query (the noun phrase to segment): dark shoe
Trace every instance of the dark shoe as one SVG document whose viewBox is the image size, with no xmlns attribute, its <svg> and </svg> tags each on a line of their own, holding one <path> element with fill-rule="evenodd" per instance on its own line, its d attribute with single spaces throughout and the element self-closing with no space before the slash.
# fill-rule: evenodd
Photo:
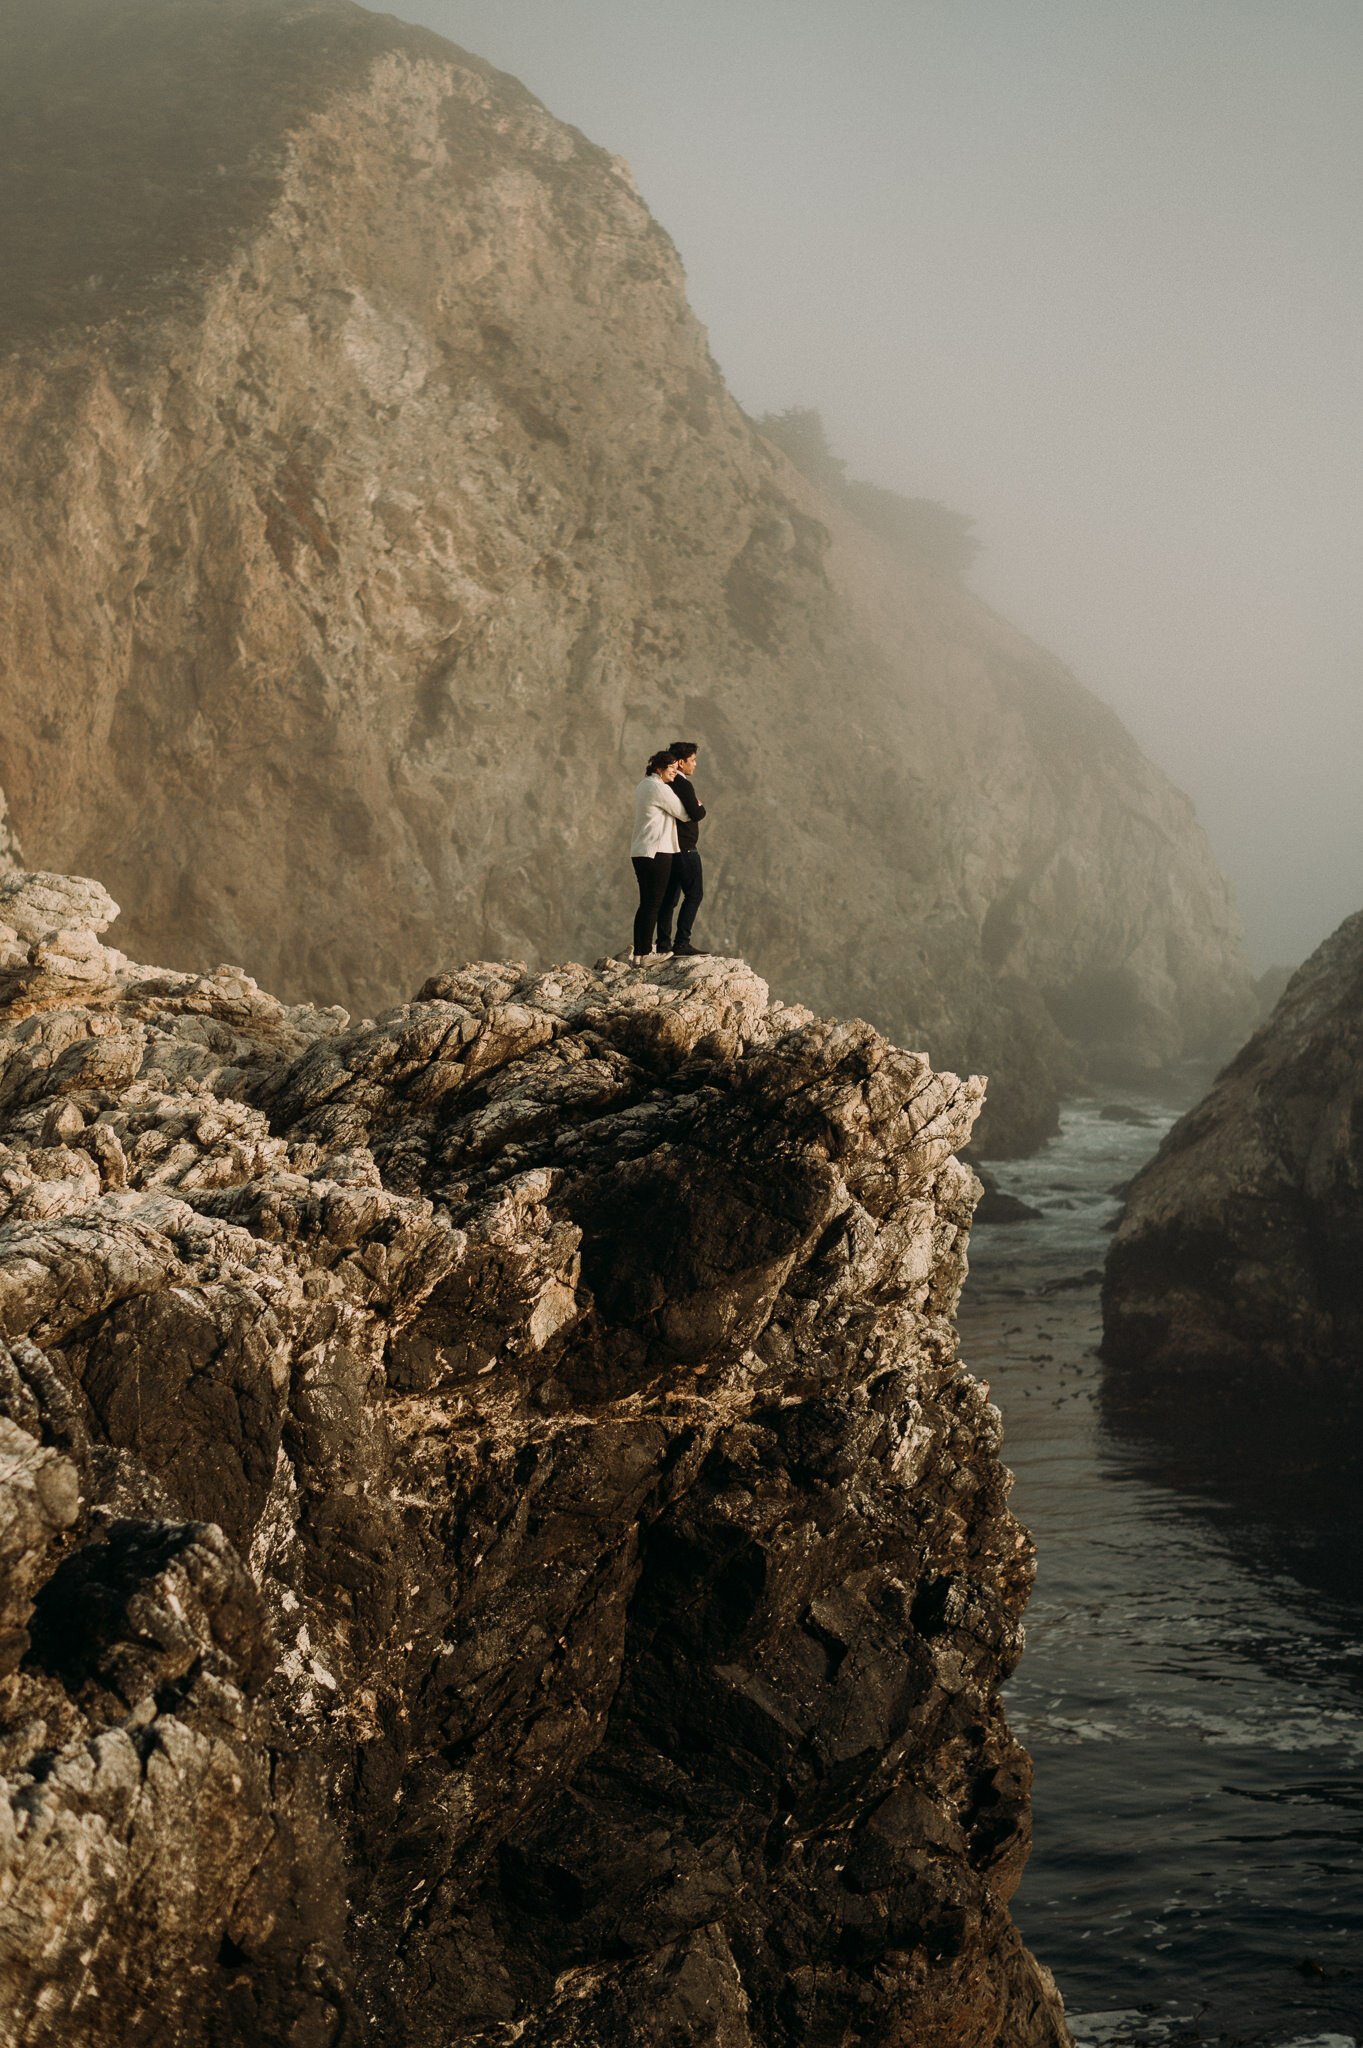
<svg viewBox="0 0 1363 2048">
<path fill-rule="evenodd" d="M 655 951 L 661 954 L 670 954 L 673 950 L 672 939 L 661 936 L 657 937 Z"/>
<path fill-rule="evenodd" d="M 687 941 L 680 941 L 671 947 L 671 951 L 674 957 L 708 957 L 704 950 L 696 948 Z"/>
</svg>

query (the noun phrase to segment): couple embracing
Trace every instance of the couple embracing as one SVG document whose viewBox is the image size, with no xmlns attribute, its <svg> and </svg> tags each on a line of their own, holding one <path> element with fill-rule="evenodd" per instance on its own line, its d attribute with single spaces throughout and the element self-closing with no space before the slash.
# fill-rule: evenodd
<svg viewBox="0 0 1363 2048">
<path fill-rule="evenodd" d="M 635 917 L 631 958 L 637 961 L 658 953 L 695 957 L 701 951 L 691 944 L 692 925 L 703 894 L 702 864 L 698 848 L 699 823 L 707 815 L 696 794 L 693 782 L 698 750 L 695 742 L 679 741 L 652 756 L 636 791 L 631 856 L 639 887 L 639 907 Z M 671 937 L 673 915 L 680 903 L 674 944 Z"/>
</svg>

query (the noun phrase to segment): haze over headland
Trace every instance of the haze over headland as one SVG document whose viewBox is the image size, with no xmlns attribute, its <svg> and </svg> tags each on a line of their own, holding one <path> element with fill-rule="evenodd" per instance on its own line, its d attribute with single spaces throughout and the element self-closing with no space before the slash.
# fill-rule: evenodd
<svg viewBox="0 0 1363 2048">
<path fill-rule="evenodd" d="M 693 301 L 731 386 L 753 414 L 798 403 L 820 408 L 834 445 L 858 475 L 974 514 L 984 546 L 971 581 L 990 601 L 1065 657 L 1191 795 L 1234 884 L 1255 958 L 1296 960 L 1360 900 L 1359 816 L 1363 816 L 1363 612 L 1356 573 L 1363 530 L 1363 440 L 1357 370 L 1363 331 L 1362 13 L 1346 0 L 1145 0 L 1137 9 L 1102 0 L 974 0 L 967 8 L 902 0 L 750 0 L 740 9 L 700 0 L 681 10 L 623 0 L 404 0 L 395 8 L 515 73 L 557 113 L 629 160 L 646 198 L 681 248 Z"/>
</svg>

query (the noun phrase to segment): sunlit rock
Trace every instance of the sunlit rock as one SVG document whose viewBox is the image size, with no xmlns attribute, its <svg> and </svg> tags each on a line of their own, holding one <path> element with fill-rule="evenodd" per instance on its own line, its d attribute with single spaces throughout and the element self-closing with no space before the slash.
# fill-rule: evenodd
<svg viewBox="0 0 1363 2048">
<path fill-rule="evenodd" d="M 119 964 L 96 989 L 46 954 L 0 1017 L 0 1993 L 6 2044 L 392 2043 L 397 2048 L 710 2042 L 740 2048 L 846 2039 L 916 2048 L 1065 2048 L 1061 2005 L 1006 1913 L 1029 1844 L 1029 1763 L 1004 1721 L 999 1691 L 1018 1657 L 1033 1551 L 1008 1509 L 998 1413 L 957 1356 L 953 1320 L 978 1182 L 959 1161 L 983 1093 L 871 1030 L 780 1005 L 741 961 L 454 968 L 373 1022 L 278 1003 L 233 968 L 207 977 Z M 54 896 L 102 915 L 100 891 L 42 877 Z"/>
</svg>

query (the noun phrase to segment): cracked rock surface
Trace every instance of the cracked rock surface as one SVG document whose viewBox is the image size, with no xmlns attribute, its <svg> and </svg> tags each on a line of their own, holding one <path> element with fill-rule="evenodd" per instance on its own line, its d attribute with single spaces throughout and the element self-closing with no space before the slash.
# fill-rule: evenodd
<svg viewBox="0 0 1363 2048">
<path fill-rule="evenodd" d="M 1033 1551 L 1008 1509 L 997 1410 L 957 1357 L 953 1322 L 977 1182 L 959 1160 L 983 1093 L 875 1033 L 778 1004 L 742 963 L 461 968 L 373 1022 L 281 1004 L 232 967 L 202 976 L 137 967 L 102 940 L 113 907 L 95 885 L 14 871 L 0 887 L 9 948 L 0 1012 L 0 2030 L 6 2048 L 246 2043 L 766 2048 L 848 2042 L 927 2048 L 1061 2048 L 1068 2038 L 1055 1989 L 1014 1933 L 1006 1907 L 1028 1849 L 1029 1762 L 1005 1726 L 999 1691 L 1018 1654 Z"/>
</svg>

